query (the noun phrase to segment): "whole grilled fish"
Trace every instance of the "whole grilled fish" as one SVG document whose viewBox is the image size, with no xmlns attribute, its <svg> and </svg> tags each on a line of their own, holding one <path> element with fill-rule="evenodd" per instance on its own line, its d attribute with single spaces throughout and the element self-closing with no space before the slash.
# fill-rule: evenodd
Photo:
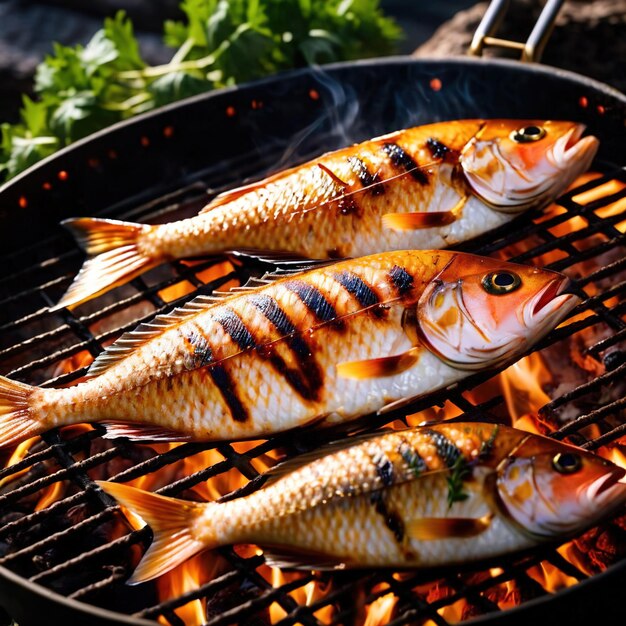
<svg viewBox="0 0 626 626">
<path fill-rule="evenodd" d="M 64 221 L 90 256 L 57 307 L 76 305 L 127 281 L 166 260 L 238 250 L 280 251 L 317 259 L 353 257 L 393 250 L 444 248 L 500 226 L 525 209 L 547 205 L 589 166 L 599 146 L 596 137 L 581 138 L 584 125 L 563 121 L 501 120 L 467 120 L 438 123 L 400 131 L 321 156 L 310 162 L 218 196 L 195 217 L 162 225 L 143 225 L 104 219 L 80 218 Z"/>
<path fill-rule="evenodd" d="M 229 440 L 262 436 L 323 420 L 327 424 L 350 420 L 404 399 L 419 396 L 464 378 L 473 370 L 496 367 L 514 359 L 561 321 L 580 299 L 564 292 L 568 279 L 556 272 L 450 251 L 397 251 L 331 264 L 303 273 L 289 275 L 218 300 L 201 296 L 169 314 L 160 316 L 116 340 L 90 367 L 88 380 L 70 388 L 41 389 L 0 377 L 0 445 L 11 444 L 56 426 L 97 421 L 133 422 L 134 426 L 112 432 L 141 438 L 140 426 L 158 427 L 143 432 L 151 438 L 181 436 L 202 440 Z"/>
<path fill-rule="evenodd" d="M 269 472 L 269 479 L 260 491 L 223 503 L 198 503 L 160 496 L 121 484 L 98 482 L 103 489 L 150 525 L 154 533 L 154 540 L 130 581 L 141 582 L 159 576 L 203 549 L 249 542 L 262 547 L 270 564 L 312 568 L 379 566 L 424 568 L 474 561 L 530 548 L 543 541 L 565 538 L 584 530 L 626 502 L 626 484 L 620 482 L 626 471 L 591 453 L 557 441 L 504 426 L 476 423 L 446 423 L 337 443 L 318 452 L 288 461 Z"/>
</svg>

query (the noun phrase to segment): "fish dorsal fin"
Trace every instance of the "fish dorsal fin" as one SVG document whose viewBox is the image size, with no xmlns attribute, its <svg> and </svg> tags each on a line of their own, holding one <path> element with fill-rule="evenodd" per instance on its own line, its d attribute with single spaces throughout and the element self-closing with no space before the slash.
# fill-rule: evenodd
<svg viewBox="0 0 626 626">
<path fill-rule="evenodd" d="M 330 264 L 332 261 L 300 261 L 299 264 L 291 262 L 275 271 L 264 275 L 260 278 L 251 278 L 245 285 L 237 287 L 230 291 L 215 291 L 210 295 L 198 295 L 183 306 L 179 307 L 168 313 L 159 315 L 148 322 L 140 324 L 137 328 L 122 335 L 93 361 L 87 373 L 87 378 L 92 378 L 101 374 L 128 356 L 140 347 L 172 327 L 187 321 L 189 318 L 204 312 L 212 307 L 220 304 L 226 299 L 259 290 L 274 282 L 289 276 Z"/>
<path fill-rule="evenodd" d="M 335 258 L 333 259 L 312 259 L 305 257 L 286 251 L 267 251 L 251 249 L 229 251 L 228 254 L 236 259 L 244 260 L 251 259 L 273 266 L 278 270 L 292 270 L 305 271 L 319 268 L 336 263 L 344 259 Z"/>
<path fill-rule="evenodd" d="M 162 333 L 171 328 L 182 323 L 188 319 L 203 312 L 219 304 L 227 297 L 235 295 L 229 292 L 214 292 L 214 295 L 199 295 L 181 307 L 175 309 L 168 313 L 158 315 L 150 321 L 141 324 L 133 330 L 125 333 L 121 336 L 94 360 L 87 373 L 87 378 L 92 378 L 101 374 Z"/>
<path fill-rule="evenodd" d="M 204 214 L 218 207 L 223 206 L 229 203 L 234 202 L 246 194 L 251 193 L 289 175 L 298 168 L 294 167 L 276 173 L 260 180 L 229 190 L 219 194 L 214 198 L 204 207 L 200 210 L 199 214 Z"/>
<path fill-rule="evenodd" d="M 286 475 L 325 456 L 353 446 L 358 445 L 366 441 L 388 434 L 391 430 L 386 429 L 369 433 L 362 434 L 331 442 L 282 462 L 264 473 L 264 476 L 268 478 L 261 488 L 266 488 L 270 486 Z"/>
</svg>

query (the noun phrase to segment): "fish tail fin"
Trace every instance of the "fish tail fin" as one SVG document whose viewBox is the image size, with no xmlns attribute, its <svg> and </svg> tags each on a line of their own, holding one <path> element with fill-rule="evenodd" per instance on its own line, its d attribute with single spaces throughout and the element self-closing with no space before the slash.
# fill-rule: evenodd
<svg viewBox="0 0 626 626">
<path fill-rule="evenodd" d="M 53 309 L 76 306 L 102 293 L 131 280 L 148 269 L 157 265 L 160 261 L 144 254 L 138 246 L 139 237 L 153 228 L 152 226 L 114 220 L 91 218 L 71 218 L 61 222 L 74 236 L 81 247 L 89 256 L 65 294 Z"/>
<path fill-rule="evenodd" d="M 165 573 L 204 549 L 216 547 L 218 542 L 210 543 L 203 537 L 202 541 L 194 536 L 194 524 L 207 506 L 221 506 L 216 504 L 202 504 L 163 496 L 118 483 L 95 481 L 99 486 L 122 505 L 143 519 L 152 529 L 154 538 L 151 545 L 128 582 L 130 584 L 138 584 L 155 578 Z"/>
<path fill-rule="evenodd" d="M 13 445 L 41 433 L 46 429 L 39 420 L 35 419 L 29 400 L 35 387 L 0 376 L 0 448 L 6 446 Z"/>
</svg>

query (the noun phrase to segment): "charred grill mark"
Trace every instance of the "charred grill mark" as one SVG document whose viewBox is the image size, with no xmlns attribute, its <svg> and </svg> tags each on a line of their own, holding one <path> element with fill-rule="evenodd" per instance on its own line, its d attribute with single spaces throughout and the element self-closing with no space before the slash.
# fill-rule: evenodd
<svg viewBox="0 0 626 626">
<path fill-rule="evenodd" d="M 398 453 L 412 472 L 417 477 L 423 473 L 428 468 L 425 462 L 418 452 L 413 448 L 407 440 L 403 440 L 398 448 Z"/>
<path fill-rule="evenodd" d="M 413 288 L 414 280 L 412 276 L 403 268 L 395 264 L 389 273 L 389 278 L 394 285 L 399 295 L 404 295 Z"/>
<path fill-rule="evenodd" d="M 380 479 L 383 486 L 386 487 L 393 485 L 394 481 L 394 470 L 392 462 L 382 450 L 378 449 L 372 454 L 370 458 L 375 467 L 377 474 Z"/>
<path fill-rule="evenodd" d="M 348 271 L 344 271 L 333 274 L 333 278 L 343 286 L 359 303 L 363 307 L 369 307 L 379 303 L 379 298 L 373 291 L 368 284 L 363 281 L 358 275 Z"/>
<path fill-rule="evenodd" d="M 382 147 L 383 150 L 387 155 L 394 166 L 403 169 L 417 182 L 423 185 L 428 184 L 429 180 L 427 175 L 409 155 L 398 144 L 392 143 L 384 143 Z"/>
<path fill-rule="evenodd" d="M 226 308 L 217 311 L 214 315 L 214 319 L 221 325 L 224 330 L 230 337 L 233 342 L 237 344 L 240 349 L 243 350 L 256 347 L 256 342 L 238 315 L 231 308 Z"/>
<path fill-rule="evenodd" d="M 296 332 L 297 330 L 277 303 L 271 296 L 263 294 L 257 294 L 249 297 L 249 302 L 253 304 L 270 322 L 282 336 L 289 335 Z"/>
<path fill-rule="evenodd" d="M 189 369 L 192 369 L 205 366 L 211 363 L 213 359 L 213 353 L 211 347 L 205 337 L 197 330 L 190 329 L 182 335 L 192 357 L 191 365 L 193 366 Z"/>
<path fill-rule="evenodd" d="M 426 145 L 434 159 L 446 160 L 451 153 L 451 149 L 436 139 L 431 137 L 426 140 Z"/>
<path fill-rule="evenodd" d="M 306 342 L 297 332 L 296 327 L 292 324 L 278 304 L 272 297 L 264 294 L 257 294 L 248 299 L 261 312 L 283 337 L 287 337 L 287 344 L 296 359 L 297 367 L 289 367 L 283 358 L 270 346 L 262 350 L 262 356 L 268 359 L 273 368 L 284 377 L 288 384 L 305 400 L 318 401 L 323 384 L 323 377 L 322 372 Z"/>
<path fill-rule="evenodd" d="M 444 462 L 447 467 L 453 467 L 462 454 L 458 447 L 449 439 L 444 435 L 436 431 L 430 430 L 423 431 L 428 435 L 435 446 L 439 457 Z"/>
<path fill-rule="evenodd" d="M 383 184 L 380 180 L 379 174 L 377 172 L 373 174 L 370 171 L 364 161 L 357 157 L 349 157 L 348 159 L 351 168 L 358 178 L 363 188 L 368 189 L 373 196 L 381 195 L 385 193 L 385 189 Z"/>
<path fill-rule="evenodd" d="M 315 287 L 301 280 L 292 280 L 284 283 L 285 287 L 297 295 L 303 303 L 320 321 L 327 322 L 334 320 L 337 316 L 335 309 L 325 298 L 321 292 Z"/>
<path fill-rule="evenodd" d="M 374 506 L 376 511 L 383 519 L 386 525 L 393 534 L 398 543 L 402 543 L 404 539 L 404 524 L 401 518 L 394 511 L 389 511 L 384 499 L 384 494 L 382 490 L 373 491 L 370 497 L 370 501 Z"/>
<path fill-rule="evenodd" d="M 248 420 L 249 416 L 247 409 L 242 403 L 237 393 L 235 385 L 228 371 L 221 365 L 217 364 L 209 368 L 210 375 L 214 383 L 219 390 L 230 411 L 233 420 L 240 422 L 244 422 Z"/>
</svg>

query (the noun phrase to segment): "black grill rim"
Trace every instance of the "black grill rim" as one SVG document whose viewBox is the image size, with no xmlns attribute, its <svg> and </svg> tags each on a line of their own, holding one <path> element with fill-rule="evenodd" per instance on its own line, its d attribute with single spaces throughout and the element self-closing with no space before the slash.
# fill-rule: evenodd
<svg viewBox="0 0 626 626">
<path fill-rule="evenodd" d="M 535 65 L 523 67 L 517 62 L 498 60 L 485 60 L 465 58 L 437 62 L 398 57 L 327 66 L 323 70 L 350 69 L 356 67 L 373 67 L 408 63 L 425 67 L 435 64 L 446 66 L 480 64 L 484 66 L 501 66 L 517 72 L 527 72 L 559 78 L 591 90 L 619 103 L 622 107 L 626 106 L 626 97 L 612 88 L 592 79 L 562 70 Z M 34 175 L 56 170 L 65 158 L 91 144 L 93 140 L 110 139 L 111 135 L 127 127 L 132 127 L 152 118 L 159 118 L 162 114 L 175 112 L 186 103 L 182 102 L 128 121 L 79 142 L 44 161 L 0 188 L 0 197 L 17 198 L 21 190 L 28 187 Z M 490 614 L 465 622 L 469 624 L 495 623 L 504 618 L 508 620 L 537 606 L 560 604 L 559 614 L 563 616 L 562 607 L 573 592 L 592 587 L 596 582 L 606 588 L 606 581 L 626 574 L 626 561 L 622 561 L 568 589 L 564 590 L 553 596 L 549 595 L 527 601 L 523 604 L 499 614 Z M 113 623 L 124 623 L 140 625 L 154 623 L 96 607 L 88 604 L 67 599 L 43 586 L 27 581 L 4 567 L 0 566 L 0 589 L 4 584 L 3 576 L 15 589 L 37 594 L 70 609 L 85 613 L 95 618 L 114 619 Z M 308 75 L 312 70 L 299 70 L 256 82 L 249 85 L 220 91 L 190 99 L 197 102 L 226 93 L 234 93 L 246 89 L 288 80 L 295 76 Z"/>
</svg>

